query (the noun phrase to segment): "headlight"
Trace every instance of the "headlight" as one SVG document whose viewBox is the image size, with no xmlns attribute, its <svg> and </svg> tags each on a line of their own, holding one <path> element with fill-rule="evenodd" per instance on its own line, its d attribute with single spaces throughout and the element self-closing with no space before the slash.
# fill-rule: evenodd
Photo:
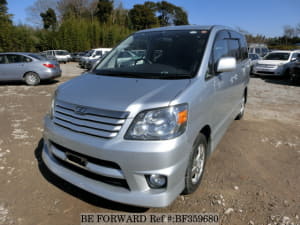
<svg viewBox="0 0 300 225">
<path fill-rule="evenodd" d="M 180 105 L 162 108 L 144 111 L 138 114 L 132 123 L 125 136 L 125 139 L 138 140 L 162 140 L 171 139 L 176 137 L 180 135 L 185 131 L 188 117 L 188 108 L 187 104 Z"/>
<path fill-rule="evenodd" d="M 54 116 L 55 104 L 57 92 L 57 89 L 54 93 L 54 94 L 51 101 L 51 105 L 50 108 L 51 106 L 50 111 L 50 119 L 52 120 Z"/>
</svg>

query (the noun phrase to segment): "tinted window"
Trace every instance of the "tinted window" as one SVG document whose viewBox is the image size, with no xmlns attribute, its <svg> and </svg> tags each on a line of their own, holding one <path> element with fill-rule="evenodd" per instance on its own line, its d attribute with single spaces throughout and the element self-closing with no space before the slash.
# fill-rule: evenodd
<svg viewBox="0 0 300 225">
<path fill-rule="evenodd" d="M 246 38 L 242 35 L 239 34 L 239 39 L 241 55 L 241 59 L 247 59 L 248 57 L 248 50 Z"/>
<path fill-rule="evenodd" d="M 96 51 L 96 54 L 94 55 L 101 56 L 102 56 L 102 51 Z"/>
<path fill-rule="evenodd" d="M 12 55 L 7 55 L 8 62 L 11 63 L 19 63 L 29 62 L 33 61 L 29 58 L 22 55 L 18 55 L 10 54 Z"/>
<path fill-rule="evenodd" d="M 213 51 L 213 60 L 215 65 L 216 67 L 216 65 L 220 59 L 220 58 L 224 57 L 229 56 L 229 51 L 227 43 L 227 41 L 229 38 L 229 36 L 227 32 L 223 31 L 218 34 L 214 44 Z"/>
<path fill-rule="evenodd" d="M 215 73 L 216 75 L 216 70 L 217 64 L 220 58 L 226 56 L 228 56 L 228 47 L 227 40 L 229 39 L 229 35 L 228 32 L 224 31 L 222 31 L 218 33 L 215 39 L 213 47 L 209 61 L 208 68 L 208 72 L 206 75 L 206 79 L 212 78 Z"/>
<path fill-rule="evenodd" d="M 228 40 L 229 48 L 229 56 L 235 57 L 238 62 L 241 59 L 240 54 L 240 52 L 239 41 L 235 39 L 230 39 Z"/>
<path fill-rule="evenodd" d="M 64 51 L 56 51 L 56 55 L 68 55 L 69 53 L 70 52 Z"/>
<path fill-rule="evenodd" d="M 263 59 L 268 60 L 288 60 L 290 55 L 290 53 L 271 53 L 269 54 Z"/>
<path fill-rule="evenodd" d="M 6 56 L 4 55 L 0 55 L 0 64 L 6 64 L 7 62 Z"/>
<path fill-rule="evenodd" d="M 260 54 L 261 53 L 261 49 L 259 48 L 255 48 L 255 53 Z"/>
<path fill-rule="evenodd" d="M 188 30 L 157 31 L 136 33 L 128 38 L 124 41 L 107 55 L 93 71 L 98 74 L 121 76 L 123 74 L 127 76 L 134 76 L 156 78 L 170 78 L 174 79 L 179 78 L 183 78 L 195 76 L 201 62 L 207 39 L 209 34 L 207 30 Z M 121 52 L 128 52 L 131 56 L 125 60 L 119 57 Z M 140 52 L 145 55 L 141 57 L 132 52 Z"/>
</svg>

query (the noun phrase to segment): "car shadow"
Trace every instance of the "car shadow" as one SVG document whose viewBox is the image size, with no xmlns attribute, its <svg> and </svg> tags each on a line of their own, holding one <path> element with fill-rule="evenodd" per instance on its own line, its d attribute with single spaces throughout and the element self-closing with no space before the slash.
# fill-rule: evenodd
<svg viewBox="0 0 300 225">
<path fill-rule="evenodd" d="M 7 86 L 27 86 L 27 84 L 25 82 L 21 81 L 0 81 L 0 85 Z M 41 83 L 36 86 L 46 86 L 55 84 L 61 81 L 55 79 L 53 80 L 44 80 L 40 82 Z"/>
<path fill-rule="evenodd" d="M 298 82 L 293 82 L 286 78 L 283 78 L 274 76 L 270 76 L 266 77 L 261 76 L 259 77 L 267 83 L 277 84 L 281 85 L 292 86 L 300 86 L 300 83 Z"/>
<path fill-rule="evenodd" d="M 63 191 L 87 203 L 94 205 L 94 206 L 108 209 L 113 210 L 127 212 L 142 213 L 147 212 L 148 208 L 137 207 L 123 204 L 115 202 L 105 199 L 83 190 L 77 187 L 72 184 L 67 182 L 56 175 L 50 171 L 44 163 L 42 159 L 43 139 L 40 139 L 34 152 L 36 160 L 37 160 L 39 169 L 44 178 L 50 183 L 54 185 Z"/>
</svg>

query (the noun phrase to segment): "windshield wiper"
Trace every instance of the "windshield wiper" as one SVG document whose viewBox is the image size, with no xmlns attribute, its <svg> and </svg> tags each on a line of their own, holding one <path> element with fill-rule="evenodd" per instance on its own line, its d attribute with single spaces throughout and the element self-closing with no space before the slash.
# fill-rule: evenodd
<svg viewBox="0 0 300 225">
<path fill-rule="evenodd" d="M 99 71 L 95 71 L 94 74 L 99 75 L 107 76 L 126 77 L 133 78 L 152 79 L 188 79 L 192 78 L 192 76 L 187 74 L 162 74 L 143 73 L 125 72 L 119 71 L 115 72 L 103 71 L 104 72 Z"/>
</svg>

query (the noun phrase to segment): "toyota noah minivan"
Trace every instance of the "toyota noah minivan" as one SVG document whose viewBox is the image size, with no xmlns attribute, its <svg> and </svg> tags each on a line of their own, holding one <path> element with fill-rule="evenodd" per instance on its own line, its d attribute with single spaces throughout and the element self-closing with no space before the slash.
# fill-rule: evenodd
<svg viewBox="0 0 300 225">
<path fill-rule="evenodd" d="M 200 184 L 208 155 L 214 150 L 229 126 L 234 119 L 241 119 L 244 113 L 247 96 L 250 64 L 248 59 L 247 44 L 244 36 L 230 28 L 219 26 L 198 26 L 192 25 L 157 28 L 136 32 L 123 41 L 108 54 L 89 72 L 59 86 L 54 95 L 50 112 L 45 118 L 44 141 L 42 156 L 45 163 L 52 172 L 67 181 L 89 192 L 113 201 L 143 207 L 166 207 L 180 194 L 188 194 L 194 192 Z"/>
</svg>

